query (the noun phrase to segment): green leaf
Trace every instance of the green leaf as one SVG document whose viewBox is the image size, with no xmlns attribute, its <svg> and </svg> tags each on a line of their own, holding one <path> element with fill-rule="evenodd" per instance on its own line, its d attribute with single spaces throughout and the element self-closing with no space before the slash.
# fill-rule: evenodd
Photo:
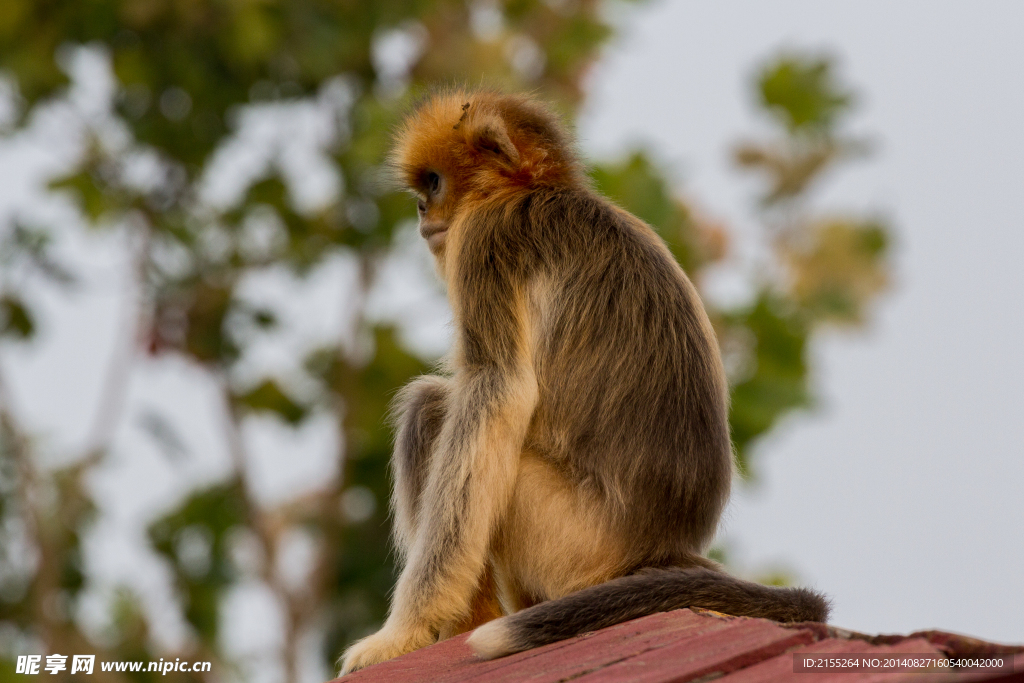
<svg viewBox="0 0 1024 683">
<path fill-rule="evenodd" d="M 266 380 L 245 394 L 235 396 L 234 399 L 237 404 L 253 411 L 266 411 L 275 413 L 292 425 L 296 425 L 302 421 L 308 413 L 307 409 L 293 400 L 272 380 Z"/>
<path fill-rule="evenodd" d="M 28 340 L 34 335 L 35 329 L 34 318 L 29 310 L 19 298 L 13 295 L 8 294 L 0 297 L 0 337 L 7 337 L 19 340 Z"/>
<path fill-rule="evenodd" d="M 82 171 L 73 175 L 50 182 L 49 187 L 54 190 L 67 189 L 72 191 L 78 196 L 81 207 L 90 221 L 95 222 L 103 215 L 121 207 L 113 194 L 105 188 L 99 186 L 99 182 L 93 174 L 88 171 Z"/>
<path fill-rule="evenodd" d="M 253 323 L 260 329 L 265 330 L 270 330 L 277 326 L 278 322 L 277 317 L 272 310 L 262 308 L 251 311 Z"/>
<path fill-rule="evenodd" d="M 762 104 L 772 116 L 776 118 L 792 132 L 823 132 L 829 130 L 840 116 L 849 110 L 854 101 L 853 93 L 836 83 L 831 58 L 813 58 L 796 55 L 784 55 L 762 69 L 757 82 Z"/>
<path fill-rule="evenodd" d="M 781 416 L 795 409 L 809 406 L 811 402 L 807 381 L 808 371 L 805 357 L 808 330 L 798 313 L 789 302 L 765 290 L 749 309 L 727 316 L 727 335 L 730 327 L 744 329 L 755 341 L 752 362 L 754 372 L 732 387 L 730 421 L 733 440 L 741 471 L 748 474 L 750 450 L 757 438 L 767 433 L 777 422 Z"/>
<path fill-rule="evenodd" d="M 827 218 L 809 223 L 805 228 L 804 238 L 796 245 L 785 251 L 786 263 L 790 270 L 789 291 L 807 320 L 851 325 L 863 323 L 869 305 L 889 284 L 888 272 L 890 267 L 887 257 L 889 237 L 887 227 L 877 220 Z"/>
</svg>

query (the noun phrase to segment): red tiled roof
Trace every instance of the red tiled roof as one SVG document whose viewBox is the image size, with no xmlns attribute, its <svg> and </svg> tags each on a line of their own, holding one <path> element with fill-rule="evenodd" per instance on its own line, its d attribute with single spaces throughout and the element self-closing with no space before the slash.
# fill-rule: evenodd
<svg viewBox="0 0 1024 683">
<path fill-rule="evenodd" d="M 336 680 L 340 683 L 444 683 L 513 681 L 549 683 L 571 680 L 583 683 L 678 683 L 715 679 L 716 683 L 757 683 L 771 681 L 864 683 L 871 681 L 912 681 L 916 683 L 934 683 L 940 681 L 991 681 L 1024 683 L 1024 647 L 1001 646 L 945 632 L 931 631 L 902 636 L 865 636 L 818 624 L 783 626 L 767 620 L 725 616 L 718 613 L 686 610 L 656 614 L 548 646 L 491 661 L 478 661 L 465 642 L 465 634 Z M 1014 660 L 1012 671 L 986 672 L 880 673 L 873 671 L 794 672 L 794 653 L 837 653 L 867 655 L 880 658 L 900 654 L 951 656 L 1009 654 Z"/>
</svg>

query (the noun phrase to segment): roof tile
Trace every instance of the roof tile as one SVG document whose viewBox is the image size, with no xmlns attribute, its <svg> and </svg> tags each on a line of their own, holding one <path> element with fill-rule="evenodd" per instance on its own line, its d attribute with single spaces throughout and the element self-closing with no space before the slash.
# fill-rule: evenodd
<svg viewBox="0 0 1024 683">
<path fill-rule="evenodd" d="M 925 631 L 905 636 L 869 636 L 818 624 L 780 625 L 767 620 L 728 616 L 706 611 L 685 609 L 648 616 L 558 643 L 490 661 L 478 661 L 466 643 L 466 634 L 351 674 L 338 683 L 486 683 L 505 681 L 529 683 L 556 683 L 572 679 L 585 683 L 678 683 L 716 679 L 722 683 L 760 683 L 769 681 L 865 683 L 904 681 L 916 683 L 948 683 L 980 680 L 1024 683 L 1024 647 L 996 645 L 968 637 L 936 631 Z M 866 671 L 794 672 L 794 653 L 870 654 L 932 654 L 936 656 L 1005 653 L 1016 652 L 1014 673 L 881 673 Z"/>
</svg>

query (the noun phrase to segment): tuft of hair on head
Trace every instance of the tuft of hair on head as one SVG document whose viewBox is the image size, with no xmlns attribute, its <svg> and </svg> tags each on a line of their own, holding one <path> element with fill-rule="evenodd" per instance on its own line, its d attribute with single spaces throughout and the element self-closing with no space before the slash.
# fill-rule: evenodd
<svg viewBox="0 0 1024 683">
<path fill-rule="evenodd" d="M 389 162 L 393 174 L 398 183 L 414 192 L 425 193 L 431 172 L 445 175 L 463 189 L 492 190 L 497 187 L 532 188 L 583 183 L 585 178 L 571 138 L 557 116 L 545 105 L 529 96 L 504 94 L 496 91 L 474 91 L 451 89 L 430 95 L 407 116 L 398 129 Z"/>
</svg>

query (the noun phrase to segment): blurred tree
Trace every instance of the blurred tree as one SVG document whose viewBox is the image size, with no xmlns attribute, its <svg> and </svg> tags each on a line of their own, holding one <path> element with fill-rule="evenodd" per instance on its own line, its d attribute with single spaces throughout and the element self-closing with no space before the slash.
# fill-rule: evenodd
<svg viewBox="0 0 1024 683">
<path fill-rule="evenodd" d="M 867 144 L 844 136 L 838 125 L 856 100 L 836 79 L 832 62 L 827 58 L 784 54 L 761 69 L 755 85 L 761 107 L 777 127 L 776 139 L 738 144 L 734 157 L 740 167 L 762 173 L 769 184 L 759 203 L 771 252 L 770 263 L 756 283 L 759 292 L 752 305 L 740 311 L 724 311 L 717 324 L 722 347 L 744 349 L 733 366 L 731 425 L 741 470 L 747 471 L 751 444 L 790 410 L 811 404 L 806 357 L 807 340 L 825 325 L 855 326 L 864 323 L 871 301 L 888 286 L 888 229 L 881 217 L 817 213 L 809 207 L 810 188 L 839 162 L 864 154 Z"/>
<path fill-rule="evenodd" d="M 0 376 L 0 621 L 9 626 L 4 658 L 20 643 L 35 643 L 48 652 L 97 652 L 99 659 L 154 659 L 171 656 L 215 661 L 214 674 L 240 669 L 224 655 L 222 604 L 226 591 L 251 573 L 274 593 L 284 611 L 282 663 L 287 681 L 298 680 L 301 637 L 320 634 L 329 667 L 345 644 L 379 624 L 394 577 L 387 522 L 389 433 L 383 420 L 390 395 L 427 365 L 398 344 L 395 329 L 367 324 L 360 313 L 400 225 L 415 218 L 411 200 L 388 191 L 379 178 L 391 127 L 415 96 L 438 83 L 465 82 L 533 90 L 571 116 L 582 97 L 581 80 L 611 32 L 597 1 L 281 0 L 224 3 L 213 0 L 7 0 L 0 16 L 0 67 L 16 82 L 15 132 L 39 109 L 65 95 L 81 45 L 107 60 L 117 81 L 111 112 L 83 119 L 85 151 L 52 188 L 73 195 L 89 225 L 130 234 L 139 293 L 132 354 L 179 354 L 204 370 L 220 386 L 235 469 L 228 481 L 190 494 L 178 508 L 150 525 L 151 546 L 172 567 L 183 612 L 194 634 L 182 653 L 155 652 L 136 596 L 122 592 L 112 606 L 113 632 L 101 642 L 88 642 L 73 609 L 88 581 L 79 558 L 80 540 L 92 530 L 93 506 L 81 480 L 106 457 L 127 383 L 126 358 L 118 358 L 101 407 L 97 440 L 69 467 L 53 469 L 34 456 L 33 438 L 17 421 L 7 386 Z M 758 82 L 763 108 L 779 125 L 779 139 L 740 146 L 737 161 L 767 174 L 770 187 L 762 203 L 776 267 L 756 282 L 757 294 L 744 309 L 712 311 L 733 379 L 733 429 L 741 464 L 746 469 L 752 443 L 789 411 L 810 404 L 805 353 L 809 337 L 825 323 L 859 324 L 871 299 L 886 285 L 886 230 L 878 220 L 811 215 L 802 202 L 813 179 L 860 147 L 838 136 L 837 126 L 853 99 L 836 83 L 829 61 L 787 55 L 766 67 Z M 303 394 L 277 376 L 247 382 L 237 368 L 247 346 L 280 323 L 271 312 L 248 305 L 237 291 L 246 274 L 280 264 L 302 276 L 339 251 L 354 256 L 361 277 L 351 293 L 359 331 L 302 359 L 303 375 L 320 388 Z M 267 507 L 253 493 L 240 426 L 250 414 L 271 413 L 292 426 L 325 408 L 339 416 L 342 476 L 286 504 Z M 697 215 L 665 182 L 663 172 L 641 152 L 625 161 L 593 168 L 597 187 L 655 226 L 695 281 L 728 254 L 728 230 Z M 336 188 L 330 197 L 309 201 L 289 159 L 287 139 L 241 172 L 250 174 L 238 198 L 224 205 L 206 196 L 209 178 L 254 111 L 274 121 L 282 138 L 297 136 L 308 112 L 326 114 L 328 131 L 313 144 Z M 0 345 L 32 342 L 37 314 L 25 300 L 26 271 L 73 288 L 76 280 L 52 255 L 49 226 L 8 225 L 0 239 Z M 317 548 L 302 589 L 291 587 L 274 568 L 287 538 L 299 533 Z M 161 415 L 150 418 L 148 431 L 170 451 L 180 447 Z M 137 177 L 140 159 L 157 168 L 155 181 Z M 238 544 L 256 547 L 256 562 L 239 560 Z M 147 678 L 147 674 L 96 673 L 101 679 Z"/>
</svg>

